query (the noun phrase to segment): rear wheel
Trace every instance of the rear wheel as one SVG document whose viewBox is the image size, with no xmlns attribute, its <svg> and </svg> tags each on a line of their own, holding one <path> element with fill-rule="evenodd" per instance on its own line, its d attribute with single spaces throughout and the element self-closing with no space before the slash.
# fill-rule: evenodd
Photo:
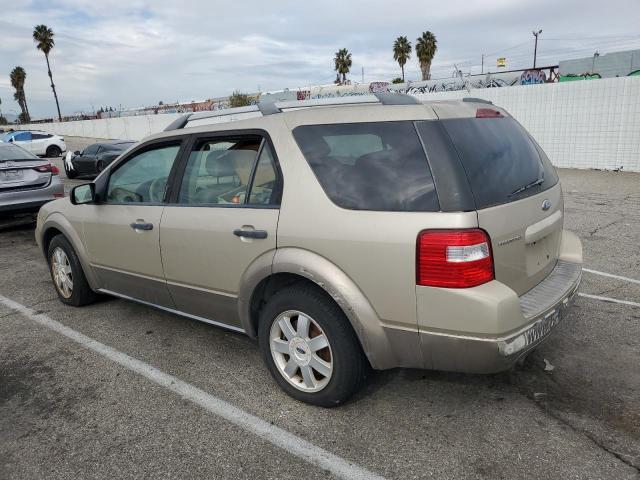
<svg viewBox="0 0 640 480">
<path fill-rule="evenodd" d="M 46 156 L 49 157 L 57 157 L 61 156 L 62 152 L 62 151 L 59 147 L 55 145 L 50 145 L 46 150 Z"/>
<path fill-rule="evenodd" d="M 275 294 L 260 313 L 259 342 L 263 358 L 276 382 L 290 396 L 304 402 L 325 407 L 335 407 L 349 399 L 364 383 L 368 365 L 358 340 L 348 320 L 338 305 L 323 292 L 312 286 L 301 285 L 288 288 Z"/>
<path fill-rule="evenodd" d="M 67 305 L 80 306 L 93 302 L 97 296 L 91 289 L 87 281 L 78 258 L 73 248 L 67 239 L 62 235 L 57 235 L 51 240 L 48 251 L 48 257 L 51 276 L 57 293 L 60 300 Z"/>
</svg>

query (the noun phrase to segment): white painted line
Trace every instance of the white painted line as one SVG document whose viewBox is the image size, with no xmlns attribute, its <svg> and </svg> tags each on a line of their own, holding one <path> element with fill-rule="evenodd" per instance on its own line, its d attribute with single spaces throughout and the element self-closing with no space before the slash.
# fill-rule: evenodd
<svg viewBox="0 0 640 480">
<path fill-rule="evenodd" d="M 327 451 L 291 433 L 272 424 L 173 376 L 165 373 L 143 362 L 88 337 L 54 320 L 4 296 L 0 295 L 0 303 L 35 322 L 56 332 L 132 371 L 198 405 L 208 411 L 292 454 L 307 462 L 327 470 L 339 478 L 368 480 L 373 479 L 384 480 L 384 478 Z"/>
<path fill-rule="evenodd" d="M 582 293 L 578 293 L 579 296 L 587 298 L 599 300 L 607 302 L 622 304 L 636 307 L 640 307 L 640 303 L 625 300 L 621 300 L 608 297 L 601 296 Z"/>
<path fill-rule="evenodd" d="M 583 267 L 583 271 L 586 272 L 606 277 L 608 277 L 632 283 L 640 284 L 640 280 L 608 273 L 595 270 L 588 269 Z"/>
</svg>

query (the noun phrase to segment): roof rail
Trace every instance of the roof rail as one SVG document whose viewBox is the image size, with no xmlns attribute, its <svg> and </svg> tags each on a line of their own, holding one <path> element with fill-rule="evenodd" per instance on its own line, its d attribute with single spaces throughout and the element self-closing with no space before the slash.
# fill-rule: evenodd
<svg viewBox="0 0 640 480">
<path fill-rule="evenodd" d="M 177 119 L 163 130 L 167 131 L 185 128 L 189 122 L 210 118 L 227 116 L 245 113 L 258 112 L 264 116 L 280 113 L 288 109 L 297 109 L 326 106 L 371 104 L 394 105 L 417 105 L 422 104 L 418 99 L 410 95 L 392 92 L 379 92 L 374 94 L 324 98 L 305 100 L 277 100 L 277 98 L 264 98 L 256 105 L 211 111 L 205 111 L 187 114 Z"/>
<path fill-rule="evenodd" d="M 480 103 L 489 104 L 493 105 L 494 104 L 490 101 L 483 99 L 471 97 L 465 97 L 461 100 L 464 102 Z"/>
</svg>

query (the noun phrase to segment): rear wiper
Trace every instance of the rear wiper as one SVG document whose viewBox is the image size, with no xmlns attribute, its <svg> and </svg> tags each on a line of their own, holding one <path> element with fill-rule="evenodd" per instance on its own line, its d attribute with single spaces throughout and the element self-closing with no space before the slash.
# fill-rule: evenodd
<svg viewBox="0 0 640 480">
<path fill-rule="evenodd" d="M 543 176 L 517 189 L 511 193 L 510 192 L 509 197 L 511 197 L 519 194 L 529 189 L 542 184 L 544 182 L 544 178 Z"/>
</svg>

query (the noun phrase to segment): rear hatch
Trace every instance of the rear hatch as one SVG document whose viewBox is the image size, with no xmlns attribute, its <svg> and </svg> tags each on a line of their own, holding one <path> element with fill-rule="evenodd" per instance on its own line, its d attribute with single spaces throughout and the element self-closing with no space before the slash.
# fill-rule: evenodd
<svg viewBox="0 0 640 480">
<path fill-rule="evenodd" d="M 0 149 L 0 193 L 34 189 L 46 187 L 51 182 L 52 168 L 49 161 L 42 160 L 18 147 L 13 145 L 3 145 Z"/>
<path fill-rule="evenodd" d="M 522 126 L 502 110 L 479 104 L 477 117 L 455 118 L 441 118 L 442 123 L 457 152 L 467 178 L 476 205 L 479 227 L 490 234 L 496 279 L 510 287 L 520 295 L 531 289 L 541 281 L 553 270 L 558 258 L 563 225 L 563 205 L 561 188 L 555 170 L 542 150 Z"/>
</svg>

